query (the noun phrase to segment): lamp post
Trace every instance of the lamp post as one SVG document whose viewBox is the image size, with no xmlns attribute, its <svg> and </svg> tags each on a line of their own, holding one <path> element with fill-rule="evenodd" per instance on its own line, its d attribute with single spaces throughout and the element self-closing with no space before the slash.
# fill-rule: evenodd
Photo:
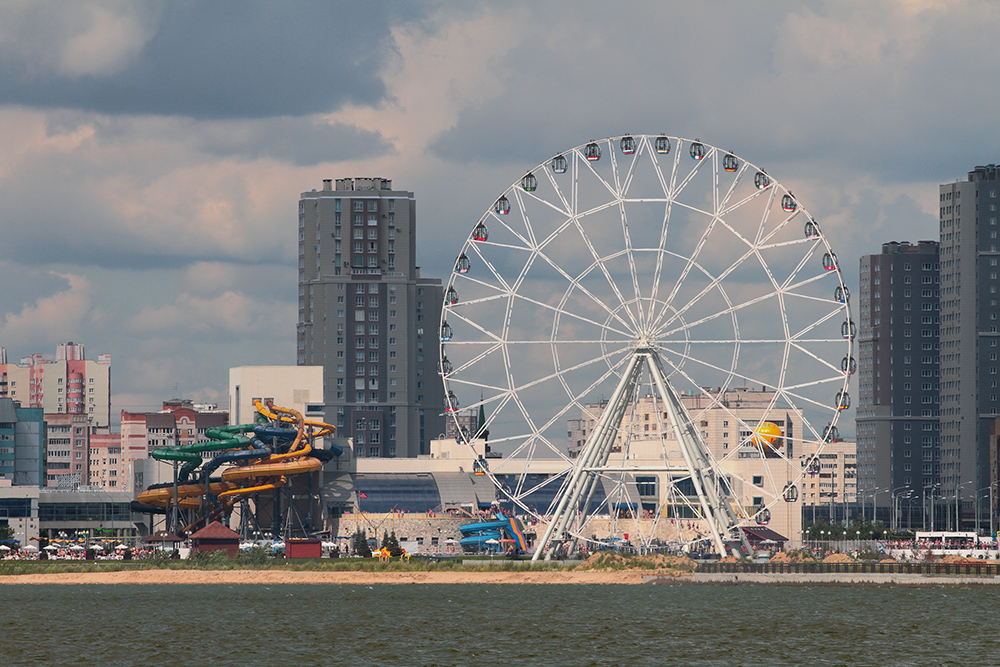
<svg viewBox="0 0 1000 667">
<path fill-rule="evenodd" d="M 886 488 L 873 488 L 872 491 L 873 504 L 872 511 L 872 524 L 877 520 L 877 494 L 880 492 L 889 490 Z"/>
<path fill-rule="evenodd" d="M 931 529 L 932 533 L 934 529 L 934 521 L 933 500 L 934 490 L 939 486 L 937 484 L 923 486 L 922 495 L 922 502 L 923 518 L 922 527 L 925 532 L 927 528 L 927 518 L 928 500 L 926 492 L 929 488 L 931 492 L 929 499 L 930 503 Z"/>
<path fill-rule="evenodd" d="M 980 532 L 981 500 L 987 496 L 982 492 L 990 490 L 990 486 L 977 489 L 975 496 L 975 530 L 978 538 Z"/>
<path fill-rule="evenodd" d="M 994 524 L 994 484 L 996 483 L 991 480 L 991 483 L 989 489 L 989 497 L 990 495 L 989 503 L 990 531 L 991 539 L 995 539 Z"/>
<path fill-rule="evenodd" d="M 960 531 L 960 491 L 962 487 L 968 485 L 968 482 L 956 484 L 955 491 L 955 530 L 956 532 Z M 951 520 L 950 522 L 950 515 L 948 523 L 950 528 Z"/>
<path fill-rule="evenodd" d="M 899 507 L 901 498 L 912 498 L 912 490 L 905 487 L 899 487 L 893 491 L 893 505 L 892 528 L 897 531 L 901 529 L 901 522 L 899 519 Z M 906 492 L 897 494 L 896 491 L 904 491 Z"/>
<path fill-rule="evenodd" d="M 892 509 L 892 515 L 890 518 L 890 528 L 893 530 L 899 530 L 899 523 L 897 513 L 897 502 L 901 494 L 896 493 L 910 488 L 906 486 L 891 488 L 890 494 Z"/>
</svg>

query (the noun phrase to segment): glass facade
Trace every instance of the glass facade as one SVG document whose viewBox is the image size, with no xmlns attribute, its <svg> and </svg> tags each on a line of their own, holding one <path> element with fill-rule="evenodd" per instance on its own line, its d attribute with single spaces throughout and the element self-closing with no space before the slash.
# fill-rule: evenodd
<svg viewBox="0 0 1000 667">
<path fill-rule="evenodd" d="M 44 522 L 65 522 L 84 521 L 101 522 L 120 521 L 127 522 L 132 520 L 132 514 L 128 502 L 90 502 L 84 503 L 63 502 L 59 503 L 39 503 L 39 521 Z"/>
<path fill-rule="evenodd" d="M 32 498 L 0 498 L 0 519 L 13 518 L 27 518 L 31 517 L 31 512 Z"/>
<path fill-rule="evenodd" d="M 541 514 L 548 514 L 558 492 L 561 487 L 559 483 L 554 482 L 545 485 L 524 497 L 525 504 L 534 511 Z M 601 514 L 610 512 L 606 506 L 607 499 L 603 485 L 597 484 L 591 504 L 592 511 L 598 508 L 596 513 Z M 537 486 L 545 481 L 550 475 L 536 474 L 525 475 L 522 488 L 529 489 Z M 513 476 L 498 475 L 497 478 L 513 489 L 513 485 L 517 484 L 517 478 Z M 498 490 L 499 499 L 503 500 L 507 497 Z"/>
<path fill-rule="evenodd" d="M 440 493 L 433 477 L 428 473 L 415 473 L 411 474 L 358 474 L 354 476 L 354 485 L 359 495 L 358 499 L 361 511 L 373 513 L 386 513 L 394 511 L 420 513 L 439 509 L 442 503 Z"/>
</svg>

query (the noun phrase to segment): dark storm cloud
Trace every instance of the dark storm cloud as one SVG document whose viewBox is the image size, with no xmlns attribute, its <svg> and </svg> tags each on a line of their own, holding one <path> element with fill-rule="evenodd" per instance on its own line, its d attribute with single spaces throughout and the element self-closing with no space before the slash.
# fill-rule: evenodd
<svg viewBox="0 0 1000 667">
<path fill-rule="evenodd" d="M 377 105 L 387 95 L 381 76 L 388 60 L 395 52 L 390 30 L 397 22 L 422 17 L 425 3 L 292 2 L 193 0 L 186 2 L 142 4 L 144 26 L 152 35 L 113 73 L 68 74 L 52 64 L 50 52 L 61 48 L 56 40 L 71 36 L 59 33 L 60 11 L 80 8 L 41 4 L 29 8 L 17 46 L 5 44 L 0 52 L 0 103 L 46 108 L 72 108 L 113 115 L 122 114 L 178 115 L 199 118 L 251 118 L 328 112 L 346 104 Z"/>
<path fill-rule="evenodd" d="M 644 20 L 624 14 L 612 25 L 588 16 L 585 7 L 568 19 L 539 6 L 532 22 L 491 67 L 498 81 L 496 96 L 461 110 L 454 125 L 431 142 L 429 150 L 444 159 L 459 162 L 510 162 L 528 167 L 589 138 L 657 132 L 700 138 L 741 155 L 766 168 L 794 170 L 805 156 L 832 172 L 870 173 L 884 183 L 945 180 L 963 175 L 973 163 L 996 162 L 1000 156 L 1000 128 L 984 110 L 1000 105 L 1000 89 L 992 83 L 1000 63 L 1000 52 L 992 47 L 1000 7 L 975 1 L 920 13 L 889 3 L 838 4 L 829 2 L 744 4 L 709 2 L 648 7 Z"/>
</svg>

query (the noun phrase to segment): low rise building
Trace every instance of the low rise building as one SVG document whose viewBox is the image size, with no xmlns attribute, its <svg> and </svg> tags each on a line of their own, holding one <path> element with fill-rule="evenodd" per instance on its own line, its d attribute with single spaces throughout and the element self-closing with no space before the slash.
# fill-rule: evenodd
<svg viewBox="0 0 1000 667">
<path fill-rule="evenodd" d="M 122 433 L 103 432 L 91 434 L 89 454 L 90 462 L 89 486 L 117 491 L 128 490 L 129 486 L 126 474 L 127 467 L 125 459 L 122 454 Z"/>
<path fill-rule="evenodd" d="M 82 413 L 51 413 L 44 415 L 47 435 L 45 470 L 45 486 L 72 489 L 89 483 L 89 442 L 91 418 Z"/>
<path fill-rule="evenodd" d="M 41 486 L 44 481 L 44 468 L 46 435 L 45 431 L 43 410 L 39 408 L 24 408 L 19 402 L 7 397 L 0 397 L 0 480 L 18 486 Z"/>
</svg>

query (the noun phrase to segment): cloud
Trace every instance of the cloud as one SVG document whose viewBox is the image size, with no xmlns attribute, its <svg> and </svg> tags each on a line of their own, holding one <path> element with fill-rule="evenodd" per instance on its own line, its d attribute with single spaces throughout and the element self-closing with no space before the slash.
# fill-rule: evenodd
<svg viewBox="0 0 1000 667">
<path fill-rule="evenodd" d="M 8 348 L 30 344 L 38 345 L 42 341 L 48 341 L 51 346 L 60 340 L 81 339 L 79 335 L 89 316 L 94 294 L 90 283 L 84 276 L 67 274 L 57 276 L 66 282 L 64 288 L 53 294 L 35 299 L 16 312 L 8 312 L 0 325 L 0 338 Z"/>
<path fill-rule="evenodd" d="M 0 24 L 9 27 L 0 34 L 0 103 L 53 108 L 71 108 L 113 115 L 126 114 L 178 115 L 199 118 L 249 118 L 320 113 L 348 103 L 374 105 L 385 99 L 386 91 L 380 75 L 394 51 L 390 28 L 397 22 L 422 18 L 426 12 L 424 3 L 287 2 L 283 3 L 203 0 L 179 3 L 23 2 L 5 5 L 0 12 Z"/>
<path fill-rule="evenodd" d="M 293 331 L 297 313 L 295 305 L 290 303 L 263 303 L 247 295 L 228 290 L 210 298 L 181 293 L 171 304 L 158 307 L 146 306 L 126 323 L 127 329 L 134 334 L 161 337 L 193 335 L 201 338 L 262 337 L 272 337 Z"/>
</svg>

